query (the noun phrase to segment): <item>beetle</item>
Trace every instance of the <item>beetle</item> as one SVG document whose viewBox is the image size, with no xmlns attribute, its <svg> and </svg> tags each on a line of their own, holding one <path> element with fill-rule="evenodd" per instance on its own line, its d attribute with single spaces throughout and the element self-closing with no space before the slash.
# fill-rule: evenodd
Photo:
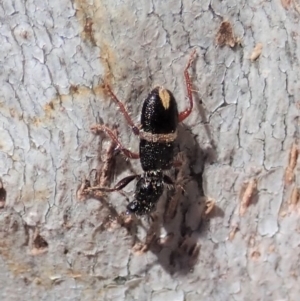
<svg viewBox="0 0 300 301">
<path fill-rule="evenodd" d="M 105 87 L 112 99 L 116 104 L 127 121 L 134 134 L 140 138 L 139 153 L 135 153 L 125 148 L 111 129 L 105 125 L 97 124 L 91 127 L 91 130 L 95 132 L 104 132 L 114 141 L 118 148 L 127 157 L 131 159 L 139 159 L 144 172 L 139 175 L 131 175 L 126 177 L 121 180 L 112 188 L 95 186 L 86 188 L 85 191 L 88 194 L 97 190 L 107 192 L 119 191 L 135 179 L 137 180 L 134 196 L 134 200 L 127 205 L 127 213 L 133 213 L 140 216 L 151 213 L 155 209 L 156 205 L 164 190 L 164 184 L 170 185 L 174 184 L 171 178 L 164 173 L 172 168 L 174 157 L 174 144 L 177 137 L 177 130 L 178 124 L 187 118 L 191 113 L 193 108 L 192 85 L 188 71 L 193 61 L 196 51 L 194 50 L 191 54 L 187 64 L 184 70 L 184 74 L 189 102 L 189 107 L 181 113 L 178 112 L 177 104 L 174 96 L 171 91 L 160 86 L 153 89 L 144 101 L 141 114 L 141 127 L 136 126 L 132 120 L 124 105 L 113 92 L 110 86 L 106 85 Z"/>
</svg>

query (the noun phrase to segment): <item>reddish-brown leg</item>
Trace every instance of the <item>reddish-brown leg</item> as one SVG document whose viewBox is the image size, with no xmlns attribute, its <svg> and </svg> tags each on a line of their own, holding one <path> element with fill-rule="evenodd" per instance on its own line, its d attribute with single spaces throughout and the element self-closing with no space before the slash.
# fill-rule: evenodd
<svg viewBox="0 0 300 301">
<path fill-rule="evenodd" d="M 196 52 L 196 49 L 194 49 L 190 56 L 188 63 L 185 69 L 184 70 L 184 74 L 186 85 L 189 102 L 189 108 L 179 114 L 179 122 L 181 122 L 189 116 L 192 111 L 193 107 L 193 106 L 192 85 L 188 71 L 194 59 L 194 56 Z"/>
<path fill-rule="evenodd" d="M 105 132 L 116 144 L 118 149 L 122 151 L 126 157 L 130 158 L 131 159 L 139 159 L 140 157 L 138 153 L 131 152 L 130 150 L 126 149 L 123 145 L 119 140 L 117 136 L 115 135 L 111 129 L 104 125 L 98 124 L 97 124 L 91 127 L 92 132 L 93 131 L 98 132 Z"/>
<path fill-rule="evenodd" d="M 117 104 L 126 120 L 132 129 L 132 130 L 135 135 L 139 135 L 139 131 L 138 127 L 134 124 L 131 118 L 124 105 L 116 96 L 113 92 L 111 88 L 107 83 L 105 86 L 105 88 L 108 92 L 115 103 Z"/>
</svg>

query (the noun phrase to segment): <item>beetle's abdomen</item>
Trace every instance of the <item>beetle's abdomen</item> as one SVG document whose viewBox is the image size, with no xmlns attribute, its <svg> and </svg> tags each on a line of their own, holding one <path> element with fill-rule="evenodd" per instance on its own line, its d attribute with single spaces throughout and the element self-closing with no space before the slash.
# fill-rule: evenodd
<svg viewBox="0 0 300 301">
<path fill-rule="evenodd" d="M 157 87 L 152 90 L 144 102 L 142 110 L 141 119 L 142 130 L 145 132 L 149 132 L 155 134 L 166 134 L 173 133 L 176 131 L 178 123 L 178 111 L 176 102 L 174 97 L 172 93 L 168 90 L 161 87 Z"/>
<path fill-rule="evenodd" d="M 174 142 L 166 143 L 157 143 L 147 141 L 143 139 L 140 142 L 140 160 L 142 167 L 144 171 L 157 170 L 165 170 L 170 169 L 173 161 L 174 151 Z"/>
</svg>

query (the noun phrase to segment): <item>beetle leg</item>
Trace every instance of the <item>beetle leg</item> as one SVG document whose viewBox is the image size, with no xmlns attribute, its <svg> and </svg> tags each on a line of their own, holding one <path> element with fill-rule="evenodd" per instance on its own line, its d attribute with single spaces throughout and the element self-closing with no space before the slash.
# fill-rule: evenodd
<svg viewBox="0 0 300 301">
<path fill-rule="evenodd" d="M 133 180 L 137 177 L 139 176 L 137 175 L 130 175 L 132 176 L 128 176 L 119 181 L 113 188 L 107 188 L 98 186 L 90 187 L 89 187 L 84 191 L 88 192 L 100 190 L 101 191 L 107 192 L 111 192 L 118 191 L 122 189 L 126 186 Z"/>
<path fill-rule="evenodd" d="M 196 49 L 194 49 L 194 50 L 191 54 L 187 66 L 186 64 L 186 68 L 184 70 L 184 74 L 186 85 L 189 102 L 189 107 L 184 111 L 179 114 L 179 119 L 178 117 L 179 122 L 181 122 L 189 116 L 192 111 L 193 107 L 192 85 L 188 71 L 194 59 L 194 56 L 196 52 Z"/>
<path fill-rule="evenodd" d="M 139 135 L 139 128 L 135 125 L 126 109 L 124 105 L 116 96 L 113 92 L 111 88 L 107 83 L 105 86 L 105 88 L 108 92 L 114 102 L 117 104 L 121 111 L 127 122 L 130 126 L 132 130 L 135 135 Z"/>
<path fill-rule="evenodd" d="M 137 153 L 132 152 L 124 147 L 122 143 L 120 142 L 118 138 L 113 132 L 111 129 L 104 125 L 98 124 L 97 124 L 91 127 L 91 129 L 92 131 L 97 132 L 105 132 L 116 144 L 118 149 L 123 152 L 125 156 L 131 159 L 139 159 L 140 157 L 141 156 Z"/>
<path fill-rule="evenodd" d="M 174 182 L 169 176 L 165 175 L 164 174 L 163 179 L 164 183 L 168 185 L 174 185 Z"/>
<path fill-rule="evenodd" d="M 168 201 L 167 201 L 165 210 L 164 215 L 164 221 L 165 223 L 169 223 L 172 219 L 173 220 L 177 212 L 177 210 L 180 200 L 181 195 L 182 195 L 180 188 L 177 186 L 176 185 L 173 189 L 168 191 Z"/>
</svg>

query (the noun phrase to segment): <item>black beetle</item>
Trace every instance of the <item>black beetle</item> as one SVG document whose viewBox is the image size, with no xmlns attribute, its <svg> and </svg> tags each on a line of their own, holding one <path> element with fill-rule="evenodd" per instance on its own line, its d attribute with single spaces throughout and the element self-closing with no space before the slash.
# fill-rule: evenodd
<svg viewBox="0 0 300 301">
<path fill-rule="evenodd" d="M 188 71 L 194 58 L 195 49 L 190 56 L 189 60 L 184 72 L 189 102 L 189 107 L 184 111 L 179 114 L 176 101 L 171 92 L 163 87 L 155 87 L 148 95 L 143 104 L 141 116 L 141 126 L 139 127 L 134 124 L 122 102 L 121 103 L 108 85 L 106 85 L 106 89 L 114 101 L 119 107 L 122 113 L 131 127 L 134 134 L 140 137 L 139 153 L 135 153 L 123 147 L 118 138 L 111 129 L 104 125 L 100 124 L 94 125 L 91 129 L 97 132 L 99 131 L 104 132 L 116 143 L 118 149 L 122 151 L 128 158 L 140 160 L 144 173 L 140 175 L 134 175 L 128 176 L 121 180 L 113 188 L 97 187 L 99 186 L 86 188 L 86 194 L 96 190 L 111 192 L 121 190 L 133 180 L 137 179 L 136 187 L 134 195 L 134 200 L 127 205 L 127 212 L 139 215 L 147 214 L 154 210 L 157 202 L 163 193 L 164 188 L 164 184 L 173 184 L 172 179 L 163 172 L 172 168 L 174 157 L 174 143 L 177 136 L 177 131 L 178 123 L 181 122 L 189 116 L 193 109 L 192 86 Z"/>
</svg>

